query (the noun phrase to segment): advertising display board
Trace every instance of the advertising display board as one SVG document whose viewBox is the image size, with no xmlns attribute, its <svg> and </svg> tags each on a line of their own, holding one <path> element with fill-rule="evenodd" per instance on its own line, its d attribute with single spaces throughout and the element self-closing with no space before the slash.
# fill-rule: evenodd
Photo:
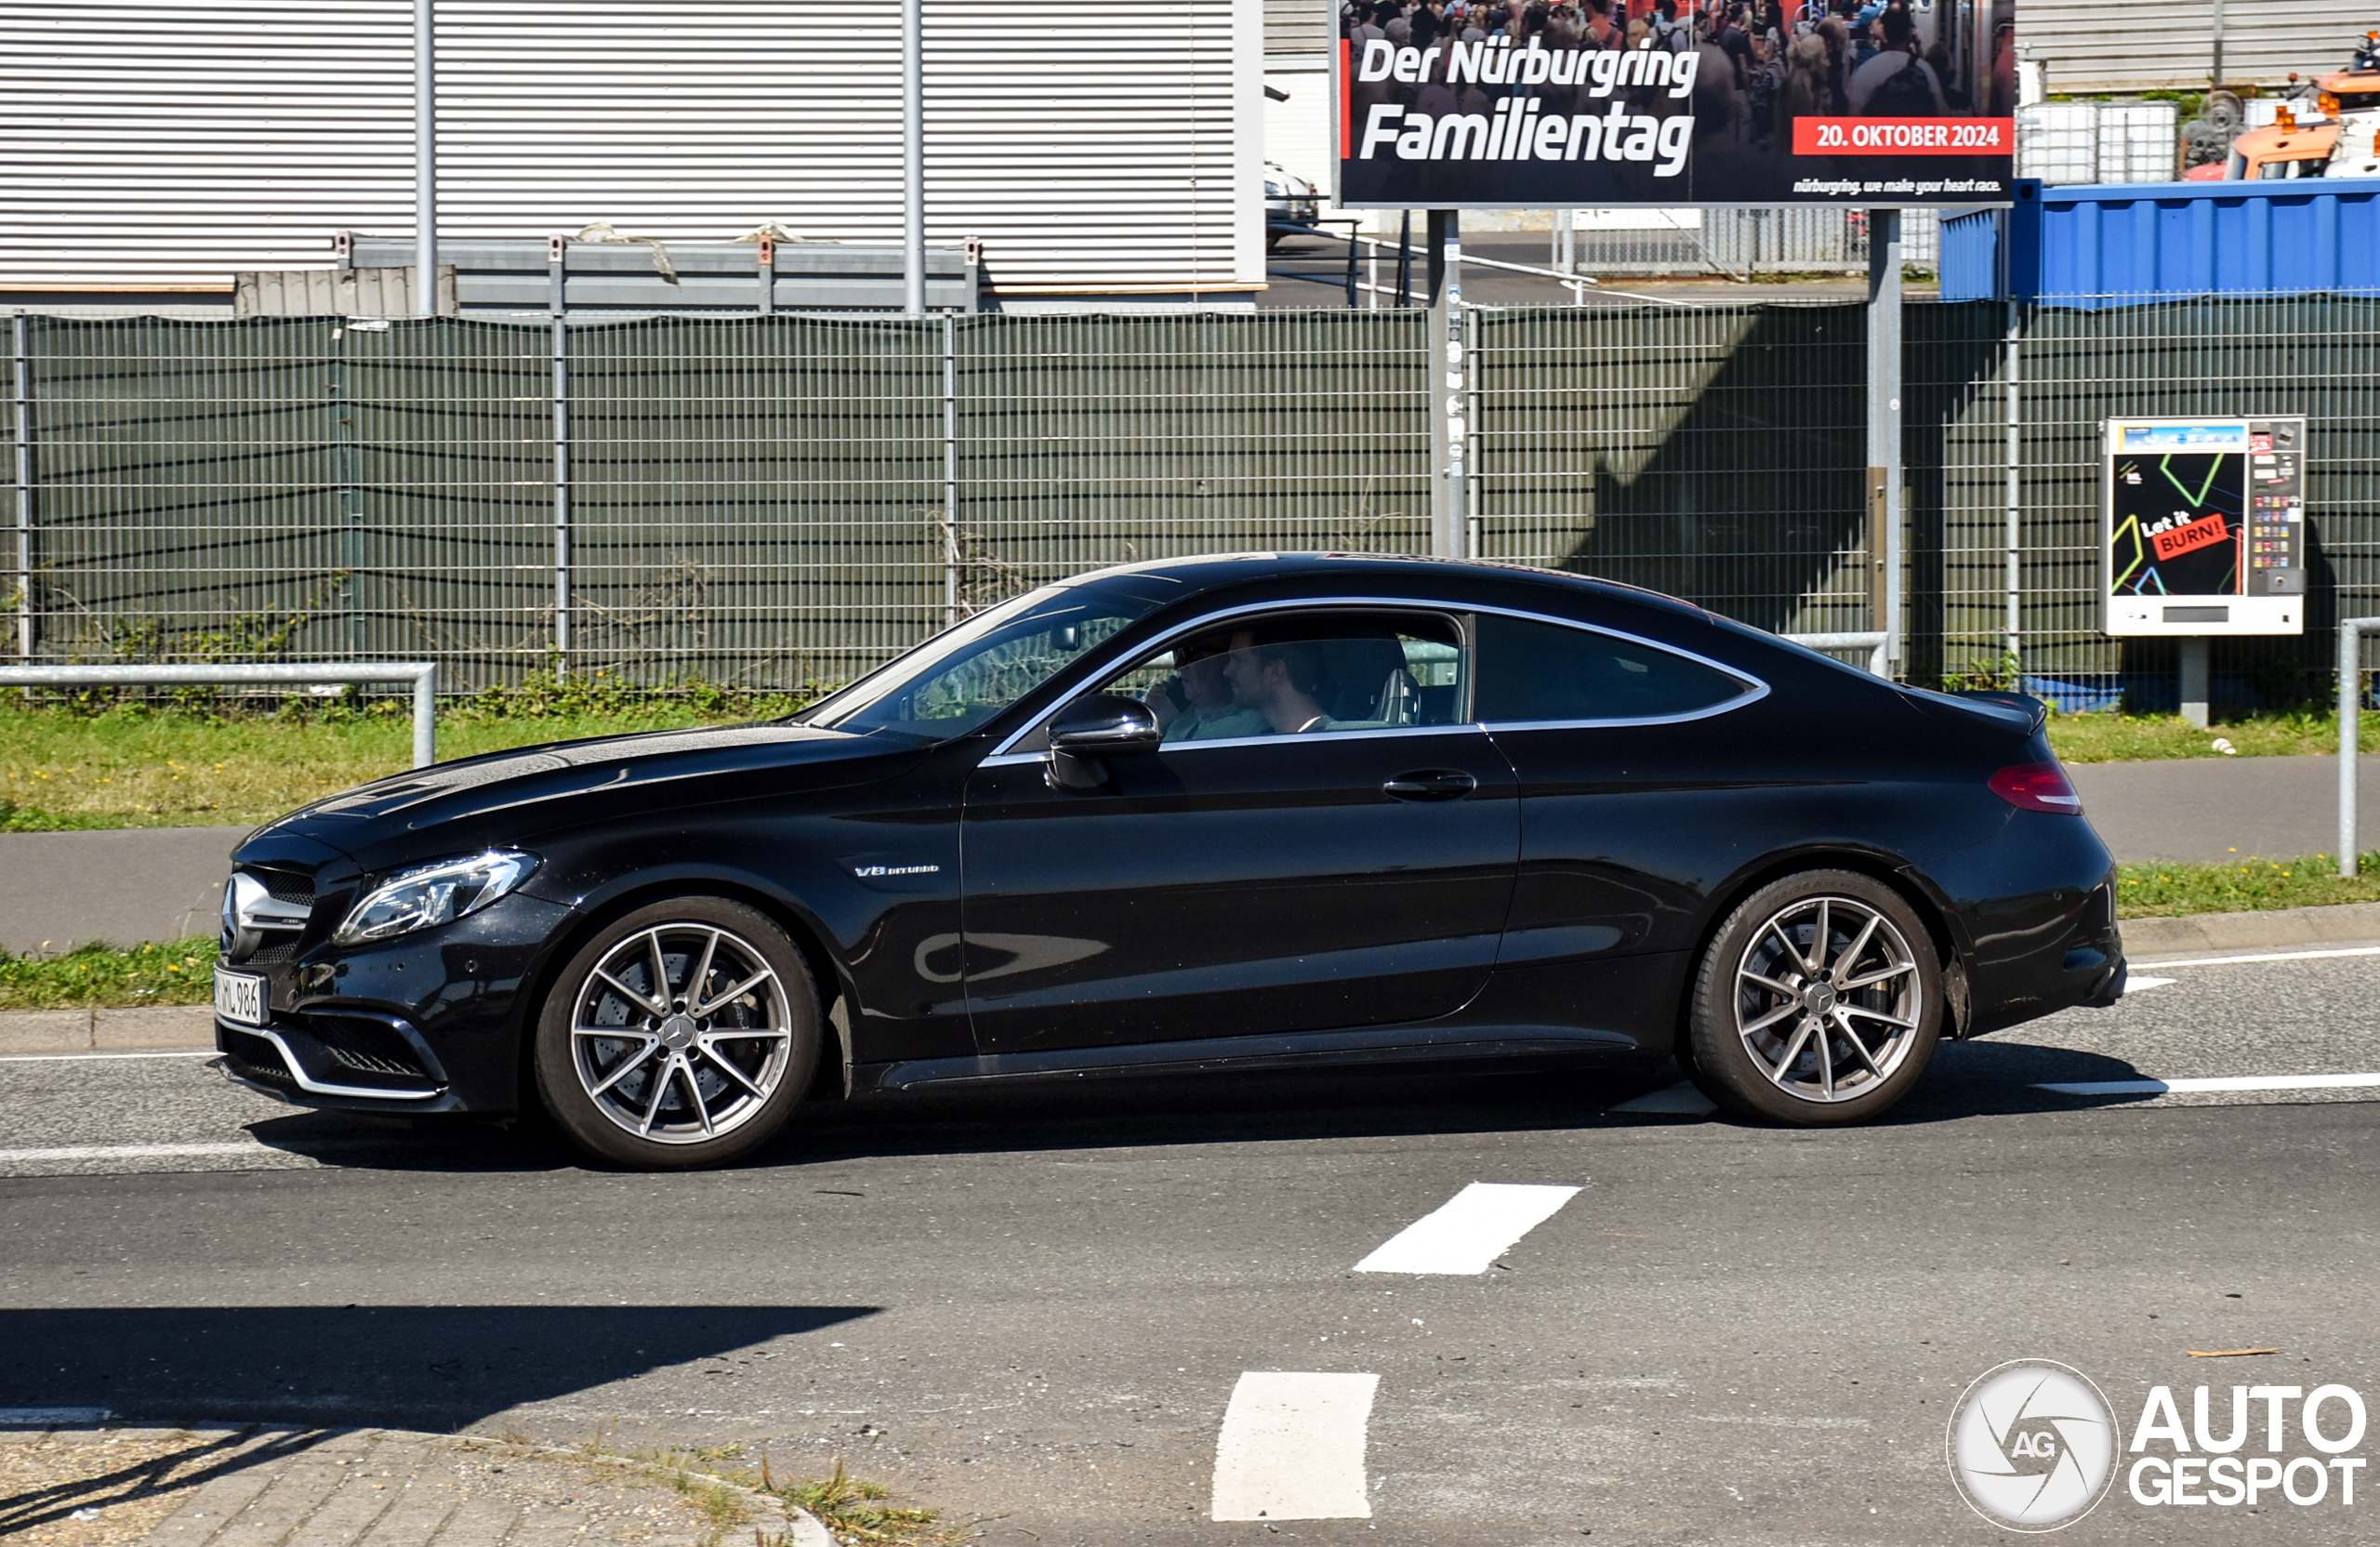
<svg viewBox="0 0 2380 1547">
<path fill-rule="evenodd" d="M 1348 208 L 1477 208 L 1843 205 L 1866 208 L 2006 205 L 2012 199 L 2015 134 L 2003 59 L 2013 68 L 2014 14 L 2003 0 L 1916 0 L 1916 4 L 1780 7 L 1680 0 L 1669 13 L 1631 20 L 1600 0 L 1557 5 L 1334 0 L 1334 196 Z"/>
<path fill-rule="evenodd" d="M 2307 584 L 2305 478 L 2307 421 L 2303 417 L 2128 418 L 2103 421 L 2103 530 L 2106 557 L 2106 631 L 2111 635 L 2256 635 L 2302 633 Z"/>
</svg>

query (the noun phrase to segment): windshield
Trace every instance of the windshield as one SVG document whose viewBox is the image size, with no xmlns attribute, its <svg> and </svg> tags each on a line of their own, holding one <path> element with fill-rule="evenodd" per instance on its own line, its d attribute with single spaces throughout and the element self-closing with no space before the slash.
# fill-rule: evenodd
<svg viewBox="0 0 2380 1547">
<path fill-rule="evenodd" d="M 1172 598 L 1178 587 L 1134 576 L 1140 583 L 1045 588 L 1011 601 L 966 621 L 830 697 L 804 717 L 808 723 L 854 734 L 887 732 L 937 741 L 955 738 L 977 728 L 1135 621 Z"/>
</svg>

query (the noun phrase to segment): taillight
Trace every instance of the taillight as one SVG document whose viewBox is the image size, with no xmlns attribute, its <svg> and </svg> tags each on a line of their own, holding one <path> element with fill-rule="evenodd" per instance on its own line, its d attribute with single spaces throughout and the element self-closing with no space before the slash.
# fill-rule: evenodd
<svg viewBox="0 0 2380 1547">
<path fill-rule="evenodd" d="M 1995 773 L 1989 781 L 1991 791 L 2017 809 L 2057 814 L 2082 814 L 2082 801 L 2060 766 L 2055 761 L 2011 766 Z"/>
</svg>

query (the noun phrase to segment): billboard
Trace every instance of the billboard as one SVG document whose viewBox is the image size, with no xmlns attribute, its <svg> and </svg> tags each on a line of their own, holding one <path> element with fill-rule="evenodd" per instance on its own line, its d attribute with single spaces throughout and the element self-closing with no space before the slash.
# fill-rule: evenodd
<svg viewBox="0 0 2380 1547">
<path fill-rule="evenodd" d="M 1333 67 L 1335 197 L 1348 208 L 1463 208 L 1842 205 L 1864 207 L 2006 205 L 2014 178 L 2014 17 L 2010 1 L 1915 0 L 1792 7 L 1688 0 L 1634 16 L 1602 0 L 1557 5 L 1338 0 Z"/>
<path fill-rule="evenodd" d="M 2103 526 L 2107 580 L 2106 631 L 2112 635 L 2302 634 L 2307 585 L 2305 482 L 2306 420 L 2301 417 L 2213 418 L 2116 418 L 2103 422 Z"/>
</svg>

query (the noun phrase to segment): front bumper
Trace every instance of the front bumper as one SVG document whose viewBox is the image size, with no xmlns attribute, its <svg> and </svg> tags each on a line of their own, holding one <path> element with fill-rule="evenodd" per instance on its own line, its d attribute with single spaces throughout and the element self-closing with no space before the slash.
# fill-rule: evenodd
<svg viewBox="0 0 2380 1547">
<path fill-rule="evenodd" d="M 251 1026 L 217 1017 L 215 1030 L 223 1073 L 239 1083 L 298 1104 L 364 1105 L 376 1110 L 430 1111 L 454 1108 L 447 1077 L 418 1031 L 396 1017 L 352 1011 L 289 1017 L 271 1025 Z"/>
<path fill-rule="evenodd" d="M 515 893 L 459 920 L 370 947 L 338 948 L 324 940 L 312 940 L 278 963 L 225 962 L 226 968 L 265 977 L 265 1024 L 252 1026 L 217 1017 L 216 1040 L 227 1078 L 281 1100 L 302 1105 L 382 1112 L 467 1112 L 500 1117 L 517 1111 L 521 1103 L 523 1039 L 536 1011 L 539 972 L 571 912 L 565 906 Z"/>
</svg>

